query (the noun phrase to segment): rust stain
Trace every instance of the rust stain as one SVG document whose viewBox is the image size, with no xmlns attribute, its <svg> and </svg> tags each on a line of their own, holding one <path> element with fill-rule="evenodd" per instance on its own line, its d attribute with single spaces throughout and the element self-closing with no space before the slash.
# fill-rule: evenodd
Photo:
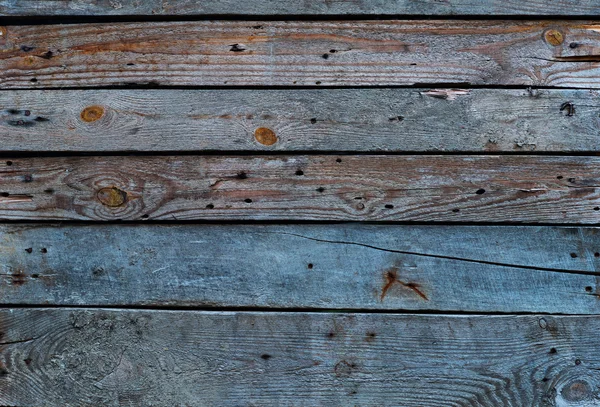
<svg viewBox="0 0 600 407">
<path fill-rule="evenodd" d="M 82 120 L 89 123 L 94 122 L 98 120 L 104 116 L 105 111 L 103 107 L 98 105 L 92 105 L 94 106 L 89 106 L 82 110 L 80 115 Z"/>
<path fill-rule="evenodd" d="M 545 41 L 551 45 L 556 46 L 563 44 L 564 38 L 563 34 L 559 31 L 555 29 L 549 29 L 551 30 L 547 30 L 544 34 L 544 37 Z"/>
<path fill-rule="evenodd" d="M 413 291 L 423 299 L 427 301 L 429 300 L 425 293 L 421 289 L 419 284 L 411 282 L 405 282 L 398 279 L 398 268 L 394 267 L 384 272 L 384 284 L 380 298 L 382 302 L 388 292 L 394 284 L 398 284 L 402 286 L 410 289 Z"/>
<path fill-rule="evenodd" d="M 256 129 L 254 135 L 256 140 L 260 143 L 264 145 L 270 146 L 276 143 L 278 139 L 274 131 L 265 127 L 261 127 Z"/>
<path fill-rule="evenodd" d="M 106 187 L 108 188 L 103 188 L 97 192 L 97 197 L 100 202 L 104 205 L 110 207 L 117 207 L 123 205 L 127 200 L 127 192 L 123 191 L 116 187 Z"/>
</svg>

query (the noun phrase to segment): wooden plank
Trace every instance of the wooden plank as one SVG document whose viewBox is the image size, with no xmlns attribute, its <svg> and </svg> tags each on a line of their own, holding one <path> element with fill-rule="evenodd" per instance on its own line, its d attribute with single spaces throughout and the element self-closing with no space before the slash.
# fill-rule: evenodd
<svg viewBox="0 0 600 407">
<path fill-rule="evenodd" d="M 596 0 L 561 0 L 544 3 L 532 0 L 525 1 L 477 0 L 447 0 L 443 2 L 435 0 L 396 0 L 392 1 L 376 0 L 331 1 L 323 0 L 297 1 L 292 0 L 262 1 L 208 0 L 172 0 L 167 2 L 160 0 L 69 1 L 59 0 L 1 0 L 0 5 L 0 15 L 9 16 L 51 16 L 148 15 L 288 15 L 468 15 L 597 15 L 600 8 L 600 3 Z"/>
<path fill-rule="evenodd" d="M 153 219 L 158 220 L 321 220 L 507 222 L 597 223 L 600 219 L 600 158 L 580 156 L 388 156 L 279 155 L 272 156 L 136 156 L 16 158 L 3 161 L 0 167 L 0 219 L 125 220 Z"/>
<path fill-rule="evenodd" d="M 0 149 L 7 151 L 198 151 L 216 150 L 243 151 L 378 151 L 392 152 L 413 151 L 468 151 L 472 152 L 495 151 L 581 152 L 600 151 L 598 136 L 600 132 L 600 104 L 598 91 L 589 90 L 407 89 L 391 89 L 205 90 L 102 90 L 12 91 L 0 92 Z M 272 129 L 278 138 L 274 144 L 260 144 L 253 134 L 260 126 Z"/>
<path fill-rule="evenodd" d="M 56 406 L 274 406 L 498 406 L 595 406 L 599 397 L 600 363 L 598 337 L 599 317 L 517 316 L 461 316 L 304 313 L 228 313 L 61 309 L 5 309 L 0 312 L 0 326 L 4 334 L 0 348 L 0 403 L 17 407 Z"/>
<path fill-rule="evenodd" d="M 490 312 L 533 312 L 587 314 L 600 312 L 599 294 L 600 236 L 598 228 L 433 226 L 383 226 L 344 224 L 280 226 L 266 225 L 189 225 L 183 226 L 111 225 L 95 226 L 5 225 L 0 228 L 0 256 L 2 260 L 0 280 L 1 304 L 44 305 L 221 307 L 413 310 Z"/>
<path fill-rule="evenodd" d="M 372 86 L 429 84 L 514 85 L 600 88 L 600 24 L 596 21 L 502 21 L 477 20 L 379 21 L 220 21 L 11 26 L 0 29 L 0 84 L 1 88 L 86 87 L 129 84 L 186 85 L 274 85 L 297 86 L 337 85 Z"/>
</svg>

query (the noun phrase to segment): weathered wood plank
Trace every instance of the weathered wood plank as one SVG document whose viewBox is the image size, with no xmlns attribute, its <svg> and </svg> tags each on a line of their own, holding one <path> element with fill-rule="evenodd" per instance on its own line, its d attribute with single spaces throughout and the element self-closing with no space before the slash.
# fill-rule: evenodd
<svg viewBox="0 0 600 407">
<path fill-rule="evenodd" d="M 341 225 L 250 226 L 237 225 L 163 226 L 120 225 L 86 226 L 8 225 L 0 227 L 0 282 L 0 304 L 44 305 L 163 306 L 193 307 L 202 306 L 344 309 L 395 309 L 484 312 L 534 312 L 587 314 L 600 312 L 599 294 L 600 232 L 595 228 L 529 227 L 393 226 Z"/>
<path fill-rule="evenodd" d="M 316 0 L 305 1 L 289 0 L 263 1 L 207 0 L 173 0 L 166 2 L 162 0 L 125 0 L 99 1 L 87 0 L 83 1 L 63 0 L 1 0 L 0 5 L 0 15 L 9 16 L 28 16 L 63 15 L 86 16 L 113 15 L 287 15 L 464 15 L 597 15 L 600 10 L 600 3 L 596 0 L 563 0 L 548 2 L 507 0 L 447 0 L 442 2 L 435 0 L 421 0 L 417 1 L 403 0 L 366 0 L 338 1 Z"/>
<path fill-rule="evenodd" d="M 219 150 L 240 151 L 272 150 L 283 151 L 469 151 L 473 152 L 490 151 L 600 151 L 598 136 L 600 132 L 600 96 L 596 90 L 499 90 L 477 89 L 468 90 L 410 89 L 230 90 L 134 90 L 8 91 L 0 93 L 0 147 L 4 151 L 183 151 Z M 254 133 L 260 127 L 271 128 L 276 134 L 276 143 L 264 145 L 256 140 Z"/>
<path fill-rule="evenodd" d="M 389 315 L 375 314 L 179 312 L 64 309 L 0 310 L 0 327 L 3 333 L 0 345 L 0 404 L 19 407 L 58 406 L 247 406 L 483 406 L 597 406 L 600 363 L 598 336 L 600 321 L 599 317 Z"/>
<path fill-rule="evenodd" d="M 358 85 L 410 85 L 428 83 L 458 83 L 478 85 L 508 85 L 600 87 L 600 23 L 593 21 L 431 21 L 394 21 L 335 21 L 297 22 L 223 21 L 11 26 L 2 28 L 0 43 L 0 84 L 1 88 L 84 87 L 131 84 L 188 85 Z"/>
<path fill-rule="evenodd" d="M 327 220 L 521 222 L 597 223 L 600 219 L 600 157 L 514 156 L 372 156 L 283 155 L 279 156 L 128 156 L 5 159 L 0 167 L 0 219 L 25 219 L 132 220 L 145 219 L 168 220 L 202 219 L 209 220 Z"/>
</svg>

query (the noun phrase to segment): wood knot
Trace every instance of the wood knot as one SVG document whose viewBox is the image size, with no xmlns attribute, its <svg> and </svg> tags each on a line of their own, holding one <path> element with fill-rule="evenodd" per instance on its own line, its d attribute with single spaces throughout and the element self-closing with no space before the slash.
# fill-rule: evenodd
<svg viewBox="0 0 600 407">
<path fill-rule="evenodd" d="M 97 121 L 98 120 L 104 116 L 105 111 L 103 107 L 98 105 L 93 105 L 95 106 L 89 106 L 82 110 L 81 114 L 81 118 L 84 122 L 88 122 L 88 123 Z"/>
<path fill-rule="evenodd" d="M 551 30 L 547 30 L 544 34 L 544 38 L 547 43 L 553 46 L 558 46 L 562 44 L 564 40 L 564 38 L 563 34 L 559 31 L 555 29 L 549 29 Z"/>
<path fill-rule="evenodd" d="M 570 403 L 576 403 L 584 401 L 593 398 L 593 392 L 590 384 L 585 381 L 581 380 L 576 380 L 566 385 L 561 391 L 561 395 L 564 400 Z"/>
<path fill-rule="evenodd" d="M 254 135 L 256 140 L 260 143 L 264 145 L 270 146 L 276 143 L 278 139 L 274 131 L 265 127 L 261 127 L 256 129 Z"/>
<path fill-rule="evenodd" d="M 108 187 L 102 189 L 98 191 L 97 196 L 98 200 L 104 205 L 110 207 L 117 207 L 123 205 L 127 200 L 127 193 L 115 187 Z"/>
</svg>

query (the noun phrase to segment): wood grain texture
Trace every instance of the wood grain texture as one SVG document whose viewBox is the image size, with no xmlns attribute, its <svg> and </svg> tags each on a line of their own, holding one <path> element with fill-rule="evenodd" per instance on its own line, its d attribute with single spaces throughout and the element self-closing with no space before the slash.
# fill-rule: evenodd
<svg viewBox="0 0 600 407">
<path fill-rule="evenodd" d="M 0 148 L 4 151 L 250 151 L 381 151 L 390 152 L 421 151 L 436 152 L 440 151 L 497 152 L 509 151 L 564 152 L 600 151 L 600 95 L 594 90 L 544 90 L 430 89 L 392 89 L 202 90 L 123 90 L 7 91 L 0 94 Z M 261 144 L 255 137 L 255 130 L 262 127 L 273 129 L 277 141 L 270 145 Z M 569 116 L 568 102 L 575 111 Z"/>
<path fill-rule="evenodd" d="M 3 27 L 0 42 L 0 84 L 1 88 L 86 87 L 133 84 L 185 85 L 284 85 L 288 86 L 317 85 L 370 85 L 375 86 L 429 84 L 514 85 L 600 88 L 600 24 L 596 21 L 442 21 L 394 21 L 327 21 L 305 22 L 217 21 L 15 26 Z"/>
<path fill-rule="evenodd" d="M 421 0 L 417 1 L 405 0 L 343 0 L 339 1 L 319 0 L 300 1 L 290 0 L 252 1 L 241 2 L 233 0 L 172 0 L 168 1 L 156 0 L 87 0 L 83 1 L 79 0 L 1 0 L 0 5 L 0 15 L 9 16 L 60 16 L 64 15 L 85 16 L 116 15 L 287 15 L 454 15 L 597 15 L 600 8 L 600 3 L 596 0 L 564 0 L 545 2 L 534 0 L 521 1 L 481 0 L 447 0 L 442 2 L 434 0 Z"/>
<path fill-rule="evenodd" d="M 8 225 L 0 227 L 0 293 L 0 304 L 84 306 L 226 307 L 411 310 L 490 312 L 537 312 L 571 314 L 600 313 L 600 234 L 597 228 L 434 226 L 383 226 L 342 224 L 281 226 L 251 225 L 195 225 L 176 226 L 108 225 L 96 226 Z"/>
<path fill-rule="evenodd" d="M 600 157 L 508 156 L 381 156 L 282 155 L 278 156 L 126 156 L 6 159 L 0 167 L 0 219 L 127 220 L 151 219 L 162 220 L 311 220 L 509 222 L 597 223 L 600 219 Z"/>
<path fill-rule="evenodd" d="M 520 406 L 585 407 L 598 405 L 600 376 L 599 317 L 507 316 L 466 316 L 304 313 L 230 313 L 55 309 L 5 309 L 0 312 L 0 324 L 3 334 L 0 345 L 0 404 L 20 407 L 39 407 L 41 399 L 46 407 L 115 406 L 405 406 L 415 407 Z"/>
</svg>

